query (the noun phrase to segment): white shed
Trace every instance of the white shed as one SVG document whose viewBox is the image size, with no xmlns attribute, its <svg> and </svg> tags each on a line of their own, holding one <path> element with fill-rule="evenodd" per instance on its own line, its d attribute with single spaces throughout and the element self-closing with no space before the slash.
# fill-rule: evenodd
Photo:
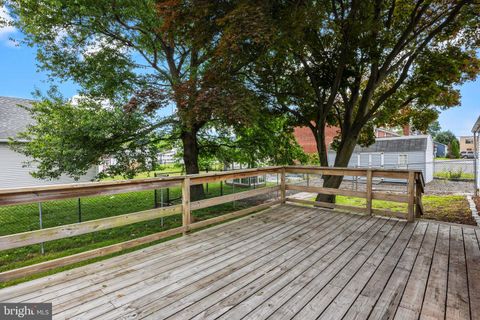
<svg viewBox="0 0 480 320">
<path fill-rule="evenodd" d="M 25 167 L 25 163 L 28 159 L 23 155 L 12 150 L 9 146 L 8 142 L 10 137 L 13 138 L 20 132 L 24 131 L 28 125 L 34 123 L 28 111 L 19 106 L 29 107 L 33 101 L 25 99 L 6 97 L 0 97 L 0 188 L 7 188 L 48 185 L 90 181 L 94 179 L 97 173 L 97 168 L 93 167 L 83 176 L 77 181 L 72 178 L 65 176 L 52 180 L 43 180 L 37 179 L 31 176 L 30 172 L 34 171 L 34 167 Z"/>
<path fill-rule="evenodd" d="M 411 136 L 406 136 L 382 138 L 377 138 L 374 144 L 367 147 L 356 146 L 349 163 L 349 167 L 363 167 L 393 169 L 406 169 L 421 170 L 427 183 L 433 180 L 434 158 L 434 144 L 430 135 L 415 135 Z M 329 163 L 333 164 L 335 157 L 335 152 L 329 153 Z"/>
</svg>

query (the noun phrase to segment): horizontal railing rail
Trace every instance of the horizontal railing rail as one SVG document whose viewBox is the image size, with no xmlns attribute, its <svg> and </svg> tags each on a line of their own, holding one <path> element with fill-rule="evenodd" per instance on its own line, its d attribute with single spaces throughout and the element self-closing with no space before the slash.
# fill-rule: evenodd
<svg viewBox="0 0 480 320">
<path fill-rule="evenodd" d="M 314 174 L 326 176 L 339 176 L 364 177 L 366 181 L 366 191 L 361 191 L 332 188 L 306 186 L 300 185 L 286 184 L 286 190 L 291 190 L 331 195 L 338 195 L 365 199 L 366 203 L 365 208 L 354 206 L 341 205 L 302 199 L 288 198 L 286 200 L 294 203 L 309 204 L 322 207 L 331 208 L 335 208 L 359 211 L 372 215 L 372 214 L 394 216 L 405 219 L 411 222 L 417 217 L 423 214 L 422 197 L 425 184 L 422 172 L 415 170 L 390 170 L 370 168 L 341 168 L 319 167 L 297 166 L 290 166 L 285 167 L 286 173 L 309 174 Z M 373 178 L 400 180 L 404 180 L 407 184 L 406 194 L 390 193 L 373 190 Z M 401 212 L 377 209 L 373 208 L 373 200 L 379 200 L 403 203 L 407 204 L 407 208 L 406 212 Z"/>
<path fill-rule="evenodd" d="M 0 189 L 0 206 L 25 204 L 79 197 L 113 195 L 121 193 L 172 187 L 181 187 L 182 195 L 180 204 L 70 224 L 2 236 L 0 236 L 0 251 L 12 249 L 119 227 L 174 215 L 182 214 L 182 225 L 177 227 L 135 239 L 24 267 L 0 273 L 0 281 L 5 281 L 64 266 L 86 260 L 110 254 L 190 231 L 266 209 L 275 205 L 288 202 L 313 205 L 321 207 L 351 210 L 368 214 L 393 214 L 372 208 L 372 200 L 383 200 L 407 203 L 408 212 L 403 217 L 410 221 L 423 212 L 421 197 L 425 186 L 421 171 L 347 168 L 329 168 L 305 166 L 276 166 L 269 167 L 190 175 L 117 181 L 82 183 L 25 188 Z M 190 200 L 190 187 L 196 185 L 258 176 L 275 173 L 280 178 L 275 186 L 270 186 L 194 201 Z M 299 185 L 287 183 L 286 175 L 290 173 L 366 177 L 366 191 L 360 191 Z M 279 198 L 202 221 L 192 221 L 192 211 L 235 201 L 270 194 L 279 194 Z M 367 200 L 365 208 L 297 199 L 287 196 L 288 190 L 362 198 Z M 407 181 L 407 194 L 390 194 L 373 190 L 371 181 L 375 178 L 403 179 Z"/>
</svg>

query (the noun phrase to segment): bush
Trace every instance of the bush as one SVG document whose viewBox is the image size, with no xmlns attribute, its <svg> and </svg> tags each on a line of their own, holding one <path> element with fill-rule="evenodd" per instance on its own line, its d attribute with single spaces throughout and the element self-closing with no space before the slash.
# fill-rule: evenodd
<svg viewBox="0 0 480 320">
<path fill-rule="evenodd" d="M 460 179 L 462 177 L 463 173 L 462 169 L 460 169 L 455 171 L 453 170 L 449 170 L 448 173 L 448 178 L 451 179 Z"/>
<path fill-rule="evenodd" d="M 459 143 L 457 139 L 453 139 L 449 145 L 449 152 L 448 157 L 451 158 L 457 159 L 460 158 L 460 150 Z"/>
</svg>

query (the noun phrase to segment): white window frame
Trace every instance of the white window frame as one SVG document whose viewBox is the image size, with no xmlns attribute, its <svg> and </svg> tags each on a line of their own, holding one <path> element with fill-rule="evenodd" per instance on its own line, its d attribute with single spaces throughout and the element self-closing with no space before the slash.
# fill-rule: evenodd
<svg viewBox="0 0 480 320">
<path fill-rule="evenodd" d="M 404 169 L 408 168 L 408 158 L 409 160 L 408 154 L 399 154 L 398 157 L 398 168 L 400 169 Z M 401 160 L 403 157 L 404 161 Z"/>
</svg>

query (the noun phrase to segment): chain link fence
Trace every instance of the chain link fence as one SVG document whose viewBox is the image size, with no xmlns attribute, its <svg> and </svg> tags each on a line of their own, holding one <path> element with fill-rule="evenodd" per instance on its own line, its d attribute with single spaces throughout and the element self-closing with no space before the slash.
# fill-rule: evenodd
<svg viewBox="0 0 480 320">
<path fill-rule="evenodd" d="M 475 166 L 474 159 L 456 159 L 452 160 L 437 160 L 433 162 L 434 177 L 439 179 L 460 180 L 474 180 L 475 176 Z"/>
</svg>

